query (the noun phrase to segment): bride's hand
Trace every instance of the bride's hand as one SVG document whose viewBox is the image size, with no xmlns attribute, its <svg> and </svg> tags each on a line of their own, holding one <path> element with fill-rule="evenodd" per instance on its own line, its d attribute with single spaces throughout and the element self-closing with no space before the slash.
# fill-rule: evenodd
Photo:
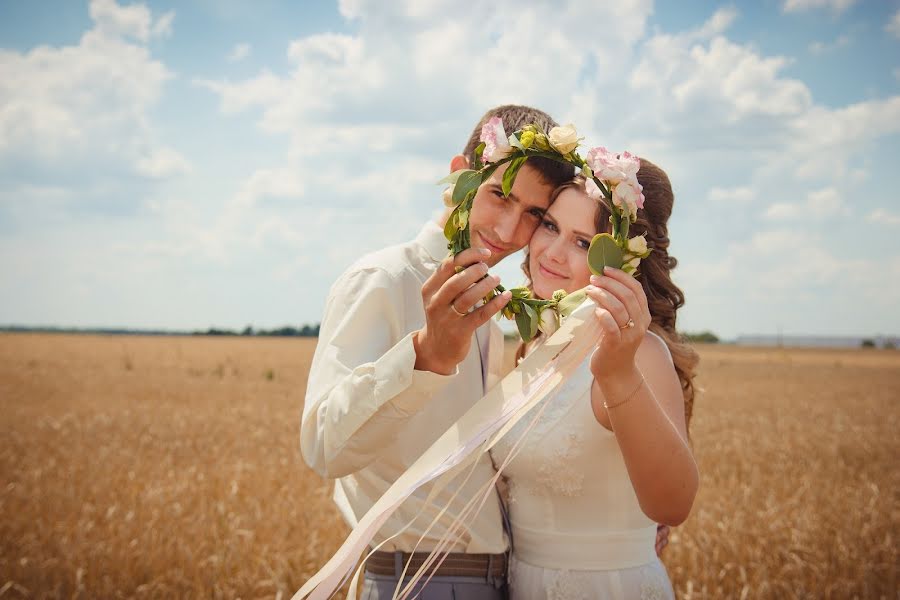
<svg viewBox="0 0 900 600">
<path fill-rule="evenodd" d="M 651 322 L 647 299 L 641 283 L 630 275 L 618 269 L 606 267 L 603 276 L 591 276 L 591 285 L 586 288 L 586 293 L 598 306 L 594 311 L 600 323 L 601 333 L 597 348 L 591 360 L 591 369 L 595 378 L 599 381 L 618 374 L 630 374 L 635 368 L 635 355 Z"/>
</svg>

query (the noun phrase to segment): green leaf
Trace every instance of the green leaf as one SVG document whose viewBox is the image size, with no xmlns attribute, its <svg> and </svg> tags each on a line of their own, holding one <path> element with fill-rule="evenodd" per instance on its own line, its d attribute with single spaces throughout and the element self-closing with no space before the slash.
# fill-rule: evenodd
<svg viewBox="0 0 900 600">
<path fill-rule="evenodd" d="M 525 306 L 525 311 L 528 315 L 530 322 L 530 333 L 529 340 L 535 336 L 538 330 L 539 320 L 539 315 L 535 309 L 530 305 L 526 303 Z"/>
<path fill-rule="evenodd" d="M 455 184 L 457 180 L 464 171 L 465 170 L 458 170 L 452 172 L 441 180 L 437 182 L 437 185 L 450 184 Z"/>
<path fill-rule="evenodd" d="M 622 251 L 616 243 L 613 237 L 607 233 L 603 233 L 597 235 L 593 238 L 588 251 L 588 262 L 590 270 L 597 275 L 602 275 L 603 269 L 606 266 L 617 268 L 621 268 L 624 263 Z"/>
<path fill-rule="evenodd" d="M 531 329 L 531 318 L 525 310 L 521 312 L 517 313 L 515 318 L 518 330 L 523 341 L 528 342 L 532 338 Z"/>
<path fill-rule="evenodd" d="M 584 289 L 581 289 L 569 294 L 558 303 L 558 313 L 563 317 L 569 316 L 576 308 L 582 304 L 587 297 L 586 293 Z"/>
<path fill-rule="evenodd" d="M 517 157 L 511 161 L 503 176 L 502 183 L 502 191 L 504 196 L 508 196 L 510 193 L 519 170 L 526 161 L 528 157 Z"/>
<path fill-rule="evenodd" d="M 462 170 L 456 181 L 452 197 L 452 201 L 456 204 L 461 203 L 469 193 L 478 189 L 482 181 L 482 173 L 472 170 Z"/>
<path fill-rule="evenodd" d="M 457 214 L 459 210 L 459 206 L 452 211 L 447 220 L 445 224 L 444 230 L 444 234 L 447 239 L 452 242 L 455 234 L 459 231 L 457 225 L 458 219 Z"/>
</svg>

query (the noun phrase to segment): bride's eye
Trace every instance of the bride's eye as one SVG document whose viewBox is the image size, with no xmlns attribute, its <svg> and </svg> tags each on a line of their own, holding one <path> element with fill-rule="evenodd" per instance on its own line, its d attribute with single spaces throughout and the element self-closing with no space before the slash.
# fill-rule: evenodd
<svg viewBox="0 0 900 600">
<path fill-rule="evenodd" d="M 586 240 L 582 238 L 578 238 L 576 241 L 576 245 L 581 249 L 585 251 L 589 249 L 590 245 L 590 241 Z"/>
<path fill-rule="evenodd" d="M 549 231 L 556 233 L 558 232 L 558 228 L 556 226 L 553 222 L 548 220 L 544 220 L 541 225 L 541 226 Z"/>
</svg>

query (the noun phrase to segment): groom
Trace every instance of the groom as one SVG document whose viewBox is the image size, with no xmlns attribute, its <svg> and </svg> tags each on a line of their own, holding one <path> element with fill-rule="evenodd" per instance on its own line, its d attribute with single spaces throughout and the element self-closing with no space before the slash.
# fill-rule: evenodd
<svg viewBox="0 0 900 600">
<path fill-rule="evenodd" d="M 498 281 L 487 269 L 526 245 L 549 204 L 553 189 L 572 178 L 572 167 L 549 159 L 533 158 L 523 165 L 508 198 L 500 192 L 504 165 L 478 189 L 470 215 L 471 248 L 450 259 L 442 229 L 449 210 L 438 221 L 426 223 L 415 240 L 366 255 L 340 276 L 330 291 L 310 372 L 301 430 L 301 448 L 305 461 L 322 476 L 335 479 L 334 502 L 352 528 L 400 475 L 498 380 L 503 336 L 491 318 L 510 300 L 505 294 L 480 307 L 478 302 Z M 401 505 L 372 540 L 376 544 L 387 541 L 367 562 L 363 598 L 390 598 L 408 559 L 411 575 L 436 545 L 465 504 L 496 472 L 486 453 L 453 499 L 456 489 L 444 490 L 428 501 L 431 484 L 421 487 Z M 499 599 L 504 595 L 508 539 L 504 531 L 501 500 L 494 494 L 468 525 L 428 584 L 428 592 L 448 597 Z M 471 166 L 483 123 L 497 115 L 508 133 L 532 122 L 547 131 L 557 123 L 544 112 L 530 107 L 507 105 L 489 110 L 475 127 L 464 150 L 450 162 L 451 172 Z M 416 548 L 426 525 L 443 505 L 449 507 Z M 399 535 L 392 537 L 419 514 L 424 515 Z"/>
</svg>

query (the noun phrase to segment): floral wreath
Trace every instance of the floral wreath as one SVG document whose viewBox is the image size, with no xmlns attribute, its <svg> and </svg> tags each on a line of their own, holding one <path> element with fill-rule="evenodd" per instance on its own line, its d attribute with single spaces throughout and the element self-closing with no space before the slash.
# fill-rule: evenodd
<svg viewBox="0 0 900 600">
<path fill-rule="evenodd" d="M 573 165 L 575 173 L 585 177 L 587 194 L 602 203 L 611 213 L 612 234 L 600 233 L 592 238 L 587 257 L 590 270 L 598 276 L 606 266 L 615 267 L 635 276 L 641 259 L 650 255 L 644 235 L 628 238 L 629 225 L 635 222 L 638 208 L 643 208 L 644 198 L 637 176 L 641 160 L 628 152 L 613 153 L 602 147 L 591 148 L 584 159 L 575 151 L 581 141 L 573 125 L 557 126 L 546 133 L 537 125 L 527 125 L 508 136 L 499 117 L 492 117 L 482 128 L 479 146 L 475 150 L 474 169 L 458 170 L 441 180 L 438 184 L 451 184 L 444 193 L 444 203 L 453 209 L 444 227 L 450 253 L 454 256 L 471 246 L 469 216 L 477 190 L 501 165 L 510 163 L 503 175 L 501 188 L 504 196 L 508 196 L 520 169 L 530 157 L 543 157 Z M 570 294 L 558 289 L 549 300 L 534 298 L 528 288 L 511 288 L 512 298 L 500 313 L 508 319 L 515 319 L 519 333 L 524 341 L 529 341 L 540 331 L 550 335 L 559 327 L 560 319 L 567 316 L 585 300 L 583 289 Z M 484 299 L 486 303 L 506 289 L 498 284 Z"/>
</svg>

